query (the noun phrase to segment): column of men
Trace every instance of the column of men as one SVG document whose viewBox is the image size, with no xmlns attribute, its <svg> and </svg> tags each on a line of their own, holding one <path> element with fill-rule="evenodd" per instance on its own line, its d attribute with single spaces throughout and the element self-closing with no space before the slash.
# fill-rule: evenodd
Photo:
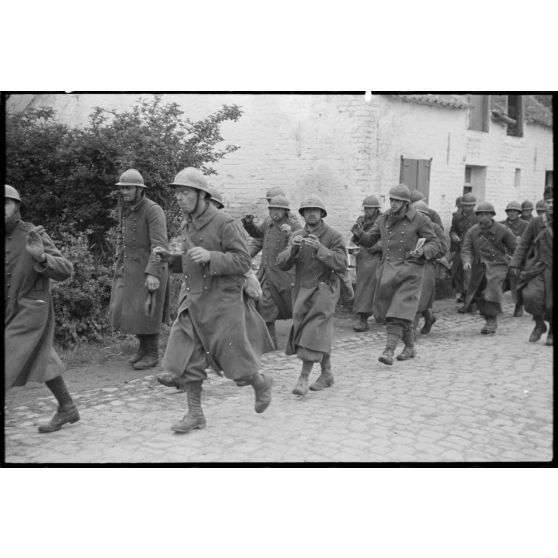
<svg viewBox="0 0 558 558">
<path fill-rule="evenodd" d="M 160 324 L 168 319 L 168 272 L 182 274 L 177 316 L 171 329 L 157 381 L 187 393 L 187 414 L 170 427 L 177 434 L 206 427 L 201 401 L 208 368 L 254 390 L 254 411 L 262 414 L 271 403 L 273 379 L 259 372 L 261 355 L 277 348 L 275 321 L 293 318 L 285 352 L 302 360 L 301 372 L 292 392 L 299 397 L 334 385 L 331 355 L 335 307 L 347 278 L 348 256 L 342 234 L 326 224 L 327 207 L 315 194 L 304 199 L 298 211 L 304 223 L 290 213 L 290 203 L 279 188 L 267 192 L 269 216 L 259 224 L 248 214 L 239 222 L 225 212 L 222 196 L 210 187 L 204 175 L 194 167 L 181 170 L 171 184 L 184 219 L 181 230 L 181 251 L 170 252 L 163 209 L 145 196 L 146 186 L 138 170 L 125 170 L 116 184 L 121 193 L 114 280 L 110 304 L 110 321 L 117 330 L 138 336 L 138 347 L 129 364 L 140 370 L 158 366 Z M 401 184 L 389 189 L 389 209 L 381 215 L 378 197 L 368 195 L 363 202 L 364 213 L 351 229 L 352 241 L 358 246 L 354 310 L 359 318 L 353 329 L 366 332 L 370 315 L 386 327 L 386 347 L 377 360 L 392 366 L 397 345 L 401 340 L 405 346 L 395 359 L 406 360 L 416 356 L 415 333 L 419 318 L 425 318 L 421 333 L 428 335 L 436 319 L 432 313 L 438 261 L 447 265 L 448 246 L 439 215 L 428 206 L 421 194 Z M 535 342 L 548 330 L 546 345 L 552 345 L 552 295 L 553 191 L 547 187 L 542 204 L 537 202 L 537 216 L 529 218 L 534 206 L 512 202 L 506 208 L 508 220 L 496 223 L 494 207 L 467 194 L 458 200 L 450 231 L 453 282 L 467 312 L 475 303 L 486 322 L 480 333 L 495 334 L 506 277 L 510 282 L 518 316 L 523 304 L 536 323 L 528 341 Z M 6 268 L 5 303 L 6 389 L 32 381 L 45 382 L 59 404 L 53 419 L 39 426 L 39 432 L 52 432 L 81 418 L 62 377 L 63 364 L 53 348 L 54 312 L 49 287 L 50 280 L 63 281 L 72 275 L 72 265 L 56 248 L 44 229 L 22 220 L 23 203 L 17 189 L 5 185 Z M 319 377 L 309 387 L 309 378 L 315 362 L 321 364 Z M 252 270 L 252 258 L 262 251 L 257 277 Z"/>
</svg>

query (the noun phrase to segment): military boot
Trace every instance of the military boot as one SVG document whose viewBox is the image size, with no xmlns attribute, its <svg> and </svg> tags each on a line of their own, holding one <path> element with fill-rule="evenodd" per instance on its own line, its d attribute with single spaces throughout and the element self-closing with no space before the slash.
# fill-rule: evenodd
<svg viewBox="0 0 558 558">
<path fill-rule="evenodd" d="M 142 358 L 142 359 L 133 364 L 132 367 L 137 370 L 143 370 L 155 367 L 159 364 L 158 349 L 159 334 L 152 334 L 150 335 L 145 335 L 146 341 L 146 353 Z"/>
<path fill-rule="evenodd" d="M 272 392 L 271 390 L 273 382 L 272 378 L 256 372 L 250 379 L 250 383 L 253 387 L 255 392 L 255 406 L 254 408 L 256 413 L 262 413 L 267 409 L 271 402 L 272 396 Z"/>
<path fill-rule="evenodd" d="M 481 330 L 481 334 L 493 334 L 496 332 L 497 326 L 497 318 L 495 317 L 485 317 L 486 322 L 484 326 Z"/>
<path fill-rule="evenodd" d="M 368 325 L 367 321 L 368 315 L 363 313 L 359 313 L 359 319 L 358 323 L 353 326 L 353 330 L 359 332 L 363 332 L 368 330 Z"/>
<path fill-rule="evenodd" d="M 410 327 L 403 330 L 403 335 L 402 335 L 405 346 L 401 353 L 396 356 L 397 360 L 402 361 L 410 359 L 416 357 L 416 352 L 414 346 L 414 329 Z"/>
<path fill-rule="evenodd" d="M 140 342 L 135 354 L 128 360 L 128 364 L 132 365 L 139 361 L 143 358 L 146 353 L 145 335 L 137 335 L 138 341 Z"/>
<path fill-rule="evenodd" d="M 188 384 L 182 377 L 175 374 L 170 373 L 166 372 L 167 373 L 160 374 L 156 376 L 157 381 L 161 384 L 167 387 L 174 387 L 178 390 L 182 392 L 186 392 Z"/>
<path fill-rule="evenodd" d="M 294 389 L 293 389 L 292 393 L 296 395 L 303 396 L 307 394 L 308 390 L 308 380 L 313 364 L 312 362 L 304 361 L 303 362 L 302 370 Z"/>
<path fill-rule="evenodd" d="M 398 343 L 402 336 L 402 326 L 397 324 L 388 323 L 386 328 L 387 334 L 386 342 L 386 346 L 383 352 L 378 359 L 381 362 L 388 365 L 393 365 L 393 360 L 394 352 L 396 348 Z"/>
<path fill-rule="evenodd" d="M 547 330 L 545 323 L 543 319 L 539 317 L 535 317 L 535 327 L 531 333 L 529 338 L 529 342 L 533 343 L 537 342 L 541 338 L 542 334 L 546 332 Z"/>
<path fill-rule="evenodd" d="M 181 421 L 174 424 L 171 428 L 171 430 L 177 433 L 188 433 L 195 429 L 202 429 L 206 427 L 206 422 L 201 405 L 202 381 L 194 381 L 188 383 L 187 390 L 188 408 L 188 412 Z"/>
<path fill-rule="evenodd" d="M 430 333 L 432 327 L 436 321 L 436 319 L 433 314 L 431 309 L 429 309 L 424 312 L 424 317 L 425 319 L 424 324 L 421 330 L 420 331 L 421 334 L 425 335 Z"/>
<path fill-rule="evenodd" d="M 317 380 L 311 385 L 310 385 L 309 389 L 313 391 L 319 391 L 325 388 L 331 387 L 334 383 L 334 379 L 333 375 L 331 371 L 331 362 L 329 354 L 324 354 L 321 364 L 321 373 Z"/>
<path fill-rule="evenodd" d="M 274 350 L 277 350 L 278 346 L 276 334 L 275 322 L 271 321 L 273 322 L 266 322 L 266 326 L 273 343 Z"/>
<path fill-rule="evenodd" d="M 524 312 L 523 306 L 520 304 L 516 304 L 514 310 L 513 317 L 519 317 L 523 316 Z"/>
</svg>

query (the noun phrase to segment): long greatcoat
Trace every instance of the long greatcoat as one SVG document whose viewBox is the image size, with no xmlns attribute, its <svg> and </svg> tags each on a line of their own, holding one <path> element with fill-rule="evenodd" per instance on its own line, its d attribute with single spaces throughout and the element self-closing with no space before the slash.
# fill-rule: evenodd
<svg viewBox="0 0 558 558">
<path fill-rule="evenodd" d="M 49 381 L 60 375 L 63 370 L 63 364 L 52 346 L 54 330 L 54 310 L 50 291 L 49 280 L 63 281 L 71 276 L 73 270 L 72 265 L 59 251 L 45 232 L 41 232 L 46 258 L 44 263 L 36 262 L 25 249 L 27 233 L 35 228 L 32 224 L 17 219 L 6 226 L 5 248 L 6 254 L 5 281 L 5 388 L 25 385 L 28 381 L 39 382 Z"/>
<path fill-rule="evenodd" d="M 501 305 L 503 291 L 502 287 L 508 271 L 508 266 L 517 243 L 515 235 L 504 225 L 493 221 L 489 228 L 483 231 L 479 223 L 470 228 L 465 236 L 461 253 L 463 262 L 472 264 L 471 275 L 465 303 L 466 308 L 472 303 L 480 288 L 484 278 L 486 277 L 486 287 L 482 297 L 485 301 Z"/>
<path fill-rule="evenodd" d="M 376 243 L 373 247 L 366 248 L 362 246 L 356 256 L 356 276 L 355 291 L 353 305 L 353 311 L 357 313 L 372 313 L 373 307 L 373 302 L 377 281 L 377 273 L 382 257 L 382 249 L 380 243 Z M 357 220 L 357 224 L 360 224 L 365 232 L 369 231 L 378 217 L 371 220 L 367 220 L 361 215 Z M 360 245 L 359 240 L 353 236 L 352 239 L 353 243 Z"/>
<path fill-rule="evenodd" d="M 255 308 L 253 301 L 244 295 L 245 274 L 251 268 L 251 259 L 241 226 L 229 215 L 208 203 L 206 210 L 194 220 L 185 221 L 182 228 L 183 242 L 183 255 L 173 255 L 170 264 L 171 272 L 184 273 L 179 299 L 178 316 L 187 311 L 202 344 L 208 363 L 218 372 L 222 370 L 226 377 L 234 380 L 258 372 L 261 354 L 274 350 L 273 343 L 262 318 Z M 210 263 L 197 264 L 187 255 L 188 249 L 200 246 L 211 252 Z M 180 351 L 180 347 L 168 345 L 167 352 Z M 169 360 L 174 360 L 174 356 L 169 354 Z"/>
<path fill-rule="evenodd" d="M 453 254 L 451 272 L 452 285 L 459 294 L 467 290 L 467 280 L 463 268 L 463 263 L 461 254 L 463 242 L 466 234 L 469 229 L 478 222 L 478 217 L 473 213 L 466 215 L 459 211 L 453 214 L 450 230 L 450 238 L 453 232 L 460 238 L 459 242 L 452 241 L 451 247 Z"/>
<path fill-rule="evenodd" d="M 153 248 L 157 246 L 168 249 L 166 219 L 162 208 L 153 201 L 143 197 L 138 203 L 128 209 L 122 210 L 120 222 L 117 233 L 117 245 L 115 271 L 109 308 L 111 325 L 123 333 L 142 334 L 159 334 L 161 322 L 168 320 L 168 264 L 158 262 L 151 254 Z M 159 278 L 160 286 L 155 295 L 155 310 L 151 318 L 144 310 L 147 293 L 145 282 L 147 273 Z"/>
<path fill-rule="evenodd" d="M 436 290 L 436 266 L 437 264 L 435 260 L 427 260 L 424 266 L 424 272 L 420 297 L 417 312 L 423 312 L 426 310 L 432 309 L 435 298 Z M 446 256 L 448 251 L 448 243 L 443 230 L 436 222 L 430 222 L 442 247 L 443 252 L 443 256 Z"/>
<path fill-rule="evenodd" d="M 548 220 L 546 215 L 535 217 L 528 222 L 525 230 L 517 246 L 509 266 L 522 269 L 519 279 L 518 289 L 522 296 L 525 309 L 534 316 L 545 316 L 547 320 L 552 317 L 553 305 L 553 229 L 552 222 Z"/>
<path fill-rule="evenodd" d="M 423 277 L 424 261 L 436 259 L 443 256 L 443 249 L 428 217 L 416 211 L 414 207 L 409 207 L 405 215 L 394 219 L 390 211 L 381 215 L 369 232 L 362 234 L 360 241 L 363 246 L 373 246 L 380 238 L 384 250 L 381 265 L 378 271 L 378 282 L 374 298 L 373 311 L 376 320 L 382 321 L 388 318 L 394 318 L 413 321 L 417 312 Z M 412 258 L 408 255 L 416 246 L 419 238 L 424 238 L 425 242 L 423 246 L 424 254 L 420 259 Z"/>
<path fill-rule="evenodd" d="M 304 237 L 313 234 L 318 237 L 321 245 L 317 251 L 304 244 L 298 249 L 292 246 L 292 236 L 288 246 L 278 255 L 277 264 L 283 271 L 295 267 L 295 282 L 293 290 L 293 322 L 285 354 L 296 354 L 298 346 L 315 353 L 330 354 L 333 335 L 333 318 L 340 291 L 338 273 L 344 273 L 348 265 L 348 256 L 342 235 L 322 221 L 311 233 L 306 225 L 300 235 Z"/>
<path fill-rule="evenodd" d="M 254 238 L 249 247 L 252 258 L 262 250 L 262 255 L 257 275 L 263 290 L 263 299 L 258 304 L 258 310 L 266 322 L 270 322 L 276 319 L 288 319 L 292 317 L 292 286 L 294 282 L 294 273 L 290 271 L 284 271 L 278 267 L 276 262 L 278 254 L 286 248 L 289 238 L 289 234 L 282 232 L 279 228 L 284 224 L 289 224 L 291 228 L 291 234 L 297 233 L 301 228 L 299 221 L 287 215 L 277 222 L 270 218 L 266 219 L 262 226 L 263 238 Z M 267 300 L 268 296 L 272 300 Z"/>
</svg>

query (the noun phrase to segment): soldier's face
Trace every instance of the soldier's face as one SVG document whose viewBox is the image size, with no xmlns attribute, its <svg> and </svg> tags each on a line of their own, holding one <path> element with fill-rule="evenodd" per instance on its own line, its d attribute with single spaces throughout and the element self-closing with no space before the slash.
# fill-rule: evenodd
<svg viewBox="0 0 558 558">
<path fill-rule="evenodd" d="M 474 207 L 475 206 L 469 205 L 465 205 L 461 206 L 463 214 L 468 215 L 472 214 Z"/>
<path fill-rule="evenodd" d="M 322 210 L 318 208 L 305 208 L 303 211 L 303 217 L 307 225 L 315 225 L 319 223 L 322 217 Z"/>
<path fill-rule="evenodd" d="M 506 211 L 509 220 L 513 222 L 519 219 L 520 212 L 513 210 Z"/>
<path fill-rule="evenodd" d="M 175 195 L 179 206 L 181 210 L 184 214 L 191 214 L 196 210 L 198 203 L 199 191 L 193 188 L 187 187 L 177 187 L 175 190 Z"/>
<path fill-rule="evenodd" d="M 521 211 L 521 214 L 524 219 L 528 219 L 532 214 L 532 210 L 528 209 L 526 209 Z"/>
<path fill-rule="evenodd" d="M 404 201 L 390 198 L 390 206 L 392 213 L 396 214 L 399 213 L 405 204 L 405 202 Z"/>
<path fill-rule="evenodd" d="M 134 186 L 121 186 L 120 189 L 123 201 L 126 203 L 133 203 L 137 198 L 139 194 L 138 191 L 138 187 Z"/>
<path fill-rule="evenodd" d="M 16 212 L 18 208 L 18 205 L 16 201 L 12 199 L 6 197 L 5 202 L 5 222 L 7 222 Z"/>
<path fill-rule="evenodd" d="M 368 207 L 364 207 L 364 215 L 367 217 L 374 217 L 378 211 L 377 208 Z"/>
<path fill-rule="evenodd" d="M 481 213 L 478 213 L 479 223 L 483 228 L 487 228 L 491 225 L 492 219 L 492 213 L 483 212 L 479 212 Z"/>
<path fill-rule="evenodd" d="M 546 213 L 548 217 L 552 217 L 553 215 L 553 199 L 548 199 L 546 200 L 545 201 Z"/>
<path fill-rule="evenodd" d="M 270 208 L 269 211 L 270 216 L 272 220 L 276 222 L 281 220 L 282 219 L 286 216 L 286 210 L 281 208 Z"/>
</svg>

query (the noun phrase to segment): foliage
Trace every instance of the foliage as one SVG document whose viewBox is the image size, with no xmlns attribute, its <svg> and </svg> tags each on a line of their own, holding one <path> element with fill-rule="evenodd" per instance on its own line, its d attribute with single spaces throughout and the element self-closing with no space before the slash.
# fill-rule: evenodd
<svg viewBox="0 0 558 558">
<path fill-rule="evenodd" d="M 73 263 L 74 270 L 72 277 L 64 282 L 52 282 L 52 293 L 55 310 L 55 340 L 61 347 L 68 347 L 80 341 L 100 341 L 110 328 L 108 317 L 108 307 L 110 299 L 112 275 L 112 267 L 105 264 L 88 249 L 87 235 L 91 232 L 87 230 L 74 236 L 67 233 L 59 233 L 54 240 L 56 244 L 62 251 L 65 257 Z"/>
<path fill-rule="evenodd" d="M 116 223 L 116 211 L 117 191 L 114 186 L 120 174 L 128 168 L 136 168 L 141 172 L 148 187 L 148 196 L 166 209 L 171 237 L 178 229 L 178 213 L 172 202 L 171 191 L 167 185 L 180 169 L 189 166 L 200 168 L 207 175 L 215 172 L 210 165 L 239 148 L 233 145 L 217 147 L 223 140 L 220 131 L 221 124 L 226 121 L 237 121 L 243 111 L 236 105 L 225 105 L 218 111 L 199 121 L 193 121 L 185 116 L 177 103 L 163 103 L 160 95 L 155 95 L 151 100 L 139 102 L 126 111 L 109 111 L 98 107 L 91 113 L 88 125 L 82 128 L 73 128 L 56 120 L 56 115 L 52 108 L 34 109 L 6 116 L 6 181 L 19 189 L 27 205 L 25 217 L 35 223 L 45 225 L 49 231 L 74 233 L 88 231 L 89 246 L 98 253 L 110 257 L 112 248 L 107 233 Z"/>
</svg>

